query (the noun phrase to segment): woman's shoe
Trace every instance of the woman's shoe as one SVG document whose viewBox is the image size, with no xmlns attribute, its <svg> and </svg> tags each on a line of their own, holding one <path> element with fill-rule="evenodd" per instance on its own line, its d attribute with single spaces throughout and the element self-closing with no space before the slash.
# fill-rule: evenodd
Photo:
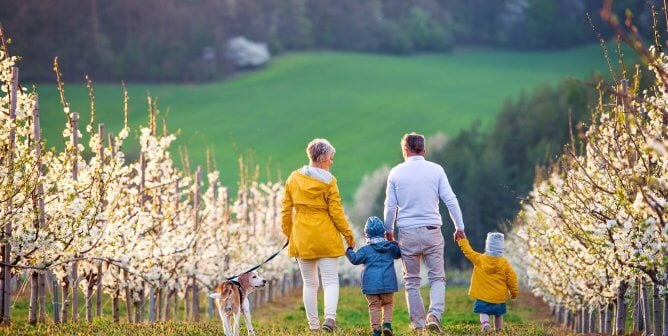
<svg viewBox="0 0 668 336">
<path fill-rule="evenodd" d="M 335 320 L 330 318 L 326 318 L 324 324 L 323 322 L 322 329 L 326 332 L 332 332 L 336 329 L 336 325 Z"/>
<path fill-rule="evenodd" d="M 382 336 L 381 333 L 381 331 L 379 330 L 373 330 L 373 332 L 372 336 Z"/>
</svg>

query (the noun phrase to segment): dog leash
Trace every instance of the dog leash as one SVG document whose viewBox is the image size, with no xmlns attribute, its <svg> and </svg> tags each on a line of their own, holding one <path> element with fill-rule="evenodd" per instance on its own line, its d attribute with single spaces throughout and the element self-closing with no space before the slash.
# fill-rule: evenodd
<svg viewBox="0 0 668 336">
<path fill-rule="evenodd" d="M 240 276 L 246 273 L 248 273 L 256 270 L 273 259 L 283 251 L 288 245 L 289 243 L 289 239 L 283 246 L 282 248 L 270 256 L 260 264 L 256 265 L 249 269 L 236 275 L 231 277 L 227 277 L 226 280 L 231 280 Z"/>
</svg>

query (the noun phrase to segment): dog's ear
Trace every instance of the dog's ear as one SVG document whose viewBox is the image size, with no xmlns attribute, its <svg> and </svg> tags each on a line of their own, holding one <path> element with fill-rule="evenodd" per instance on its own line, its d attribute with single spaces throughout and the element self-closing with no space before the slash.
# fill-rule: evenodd
<svg viewBox="0 0 668 336">
<path fill-rule="evenodd" d="M 209 297 L 213 299 L 220 299 L 221 297 L 221 293 L 212 293 L 214 294 L 210 294 Z"/>
<path fill-rule="evenodd" d="M 242 288 L 246 289 L 250 289 L 252 287 L 250 282 L 250 278 L 252 274 L 250 271 L 249 273 L 245 273 L 239 276 L 238 279 L 239 283 L 241 284 Z"/>
</svg>

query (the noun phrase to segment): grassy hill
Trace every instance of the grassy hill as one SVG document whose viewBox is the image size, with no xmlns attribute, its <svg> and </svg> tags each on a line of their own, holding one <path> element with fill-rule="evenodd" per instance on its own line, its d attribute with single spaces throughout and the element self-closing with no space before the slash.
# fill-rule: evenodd
<svg viewBox="0 0 668 336">
<path fill-rule="evenodd" d="M 274 178 L 278 170 L 285 179 L 291 170 L 307 162 L 303 148 L 314 137 L 328 138 L 338 150 L 332 172 L 337 176 L 344 199 L 350 200 L 362 176 L 383 164 L 393 165 L 400 159 L 399 140 L 404 133 L 414 131 L 428 135 L 440 132 L 450 136 L 479 118 L 485 125 L 492 119 L 504 100 L 542 84 L 554 83 L 566 76 L 585 77 L 595 70 L 606 72 L 607 67 L 600 47 L 592 45 L 567 51 L 532 53 L 480 50 L 459 51 L 448 55 L 426 55 L 399 57 L 347 53 L 315 52 L 291 54 L 277 58 L 263 70 L 241 74 L 228 81 L 197 85 L 128 84 L 130 96 L 130 121 L 132 125 L 147 124 L 146 95 L 158 96 L 162 116 L 167 116 L 169 130 L 180 129 L 180 137 L 174 146 L 187 146 L 194 166 L 198 164 L 206 165 L 206 147 L 213 147 L 224 183 L 232 186 L 238 179 L 238 155 L 253 151 L 254 163 L 269 164 Z M 50 146 L 62 147 L 63 140 L 61 133 L 65 119 L 55 84 L 38 84 L 44 132 Z M 105 123 L 108 131 L 117 133 L 123 121 L 123 97 L 120 84 L 94 84 L 97 121 Z M 86 88 L 82 83 L 66 83 L 65 92 L 73 110 L 82 113 L 82 126 L 87 123 L 90 105 Z M 131 144 L 125 150 L 136 157 L 136 146 Z"/>
</svg>

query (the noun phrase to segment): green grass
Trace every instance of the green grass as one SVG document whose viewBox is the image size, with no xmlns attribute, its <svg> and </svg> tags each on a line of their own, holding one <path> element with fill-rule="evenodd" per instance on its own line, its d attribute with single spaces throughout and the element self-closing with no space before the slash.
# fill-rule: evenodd
<svg viewBox="0 0 668 336">
<path fill-rule="evenodd" d="M 206 146 L 214 148 L 223 181 L 233 187 L 238 175 L 237 156 L 251 150 L 255 152 L 253 162 L 270 166 L 274 177 L 279 169 L 284 179 L 294 169 L 306 162 L 304 149 L 308 141 L 315 137 L 328 138 L 337 149 L 333 173 L 337 176 L 344 199 L 350 200 L 362 176 L 383 164 L 393 165 L 400 160 L 399 140 L 404 133 L 412 131 L 430 135 L 440 131 L 452 136 L 478 119 L 489 125 L 505 99 L 516 96 L 523 90 L 531 90 L 538 85 L 555 83 L 567 76 L 583 78 L 596 70 L 606 73 L 607 67 L 600 46 L 593 45 L 567 51 L 530 53 L 489 50 L 467 50 L 445 55 L 424 55 L 400 57 L 347 53 L 317 52 L 289 54 L 275 59 L 263 70 L 241 74 L 228 81 L 197 85 L 128 84 L 130 96 L 130 121 L 132 125 L 147 124 L 146 93 L 158 97 L 162 115 L 168 116 L 168 128 L 181 130 L 176 146 L 187 146 L 194 166 L 198 164 L 206 165 Z M 61 133 L 65 120 L 54 83 L 39 84 L 42 124 L 50 146 L 62 147 L 63 139 Z M 123 121 L 122 110 L 123 98 L 120 84 L 95 84 L 97 122 L 105 122 L 108 131 L 117 133 Z M 73 112 L 78 111 L 82 116 L 82 126 L 88 122 L 89 104 L 87 91 L 83 83 L 66 83 L 65 90 Z M 132 157 L 137 157 L 135 144 L 126 148 Z"/>
<path fill-rule="evenodd" d="M 222 327 L 220 321 L 215 319 L 198 323 L 174 322 L 147 324 L 111 323 L 107 310 L 104 317 L 92 323 L 81 322 L 55 326 L 51 322 L 34 327 L 27 325 L 25 320 L 16 316 L 25 316 L 25 307 L 14 306 L 13 312 L 14 322 L 10 328 L 0 329 L 0 335 L 222 335 Z M 301 300 L 301 291 L 297 290 L 292 295 L 278 300 L 274 303 L 253 311 L 253 322 L 257 335 L 308 335 L 307 324 L 304 310 Z M 473 300 L 467 297 L 467 288 L 450 286 L 446 290 L 446 311 L 443 317 L 445 335 L 479 335 L 479 326 L 478 317 L 472 311 Z M 542 317 L 536 315 L 536 311 L 548 311 L 547 307 L 535 300 L 521 299 L 509 304 L 505 321 L 504 334 L 513 335 L 540 335 L 553 334 L 553 330 Z M 359 288 L 342 287 L 338 307 L 337 323 L 339 328 L 338 335 L 368 335 L 370 331 L 366 301 Z M 404 291 L 400 291 L 395 296 L 395 304 L 393 324 L 396 334 L 401 335 L 410 334 L 407 310 L 404 297 Z M 241 322 L 242 334 L 245 335 L 245 323 Z M 428 297 L 428 292 L 425 287 L 423 297 Z M 322 310 L 322 301 L 318 305 Z"/>
</svg>

